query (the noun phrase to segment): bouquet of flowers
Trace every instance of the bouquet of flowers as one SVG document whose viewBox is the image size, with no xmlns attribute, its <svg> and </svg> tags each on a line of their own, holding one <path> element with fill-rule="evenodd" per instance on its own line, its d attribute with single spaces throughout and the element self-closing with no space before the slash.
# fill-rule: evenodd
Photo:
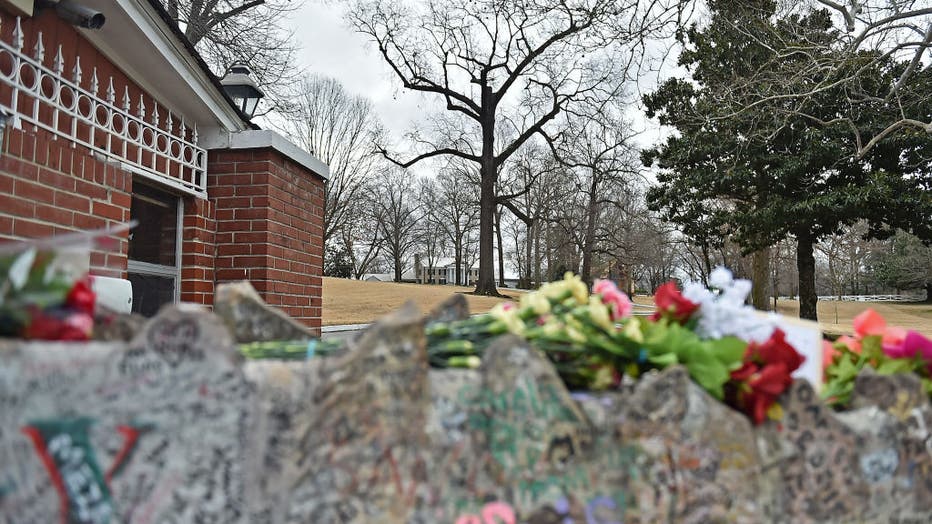
<svg viewBox="0 0 932 524">
<path fill-rule="evenodd" d="M 853 319 L 854 336 L 841 336 L 833 343 L 826 340 L 823 344 L 823 366 L 826 386 L 822 394 L 830 403 L 840 406 L 847 404 L 854 387 L 854 379 L 864 368 L 871 367 L 879 374 L 914 373 L 919 376 L 926 392 L 932 396 L 932 340 L 915 331 L 887 325 L 886 319 L 872 309 L 867 309 Z"/>
<path fill-rule="evenodd" d="M 760 316 L 744 303 L 750 288 L 750 282 L 734 279 L 726 269 L 718 269 L 712 274 L 713 290 L 691 283 L 682 293 L 672 281 L 660 287 L 655 295 L 656 310 L 649 318 L 632 315 L 633 306 L 628 296 L 609 281 L 596 281 L 591 294 L 579 277 L 568 273 L 563 280 L 546 284 L 536 291 L 523 295 L 519 303 L 500 303 L 488 313 L 462 321 L 433 323 L 427 326 L 428 352 L 432 364 L 441 367 L 478 367 L 482 353 L 492 336 L 507 332 L 523 337 L 546 354 L 569 387 L 597 390 L 619 387 L 623 375 L 636 377 L 649 370 L 680 364 L 687 369 L 692 379 L 712 395 L 747 413 L 758 424 L 768 416 L 779 417 L 777 398 L 792 382 L 791 375 L 804 361 L 771 318 Z"/>
<path fill-rule="evenodd" d="M 91 278 L 76 260 L 87 257 L 85 252 L 62 249 L 41 249 L 35 245 L 22 250 L 10 253 L 0 253 L 0 336 L 33 339 L 73 341 L 88 341 L 92 334 L 96 298 L 91 286 Z"/>
</svg>

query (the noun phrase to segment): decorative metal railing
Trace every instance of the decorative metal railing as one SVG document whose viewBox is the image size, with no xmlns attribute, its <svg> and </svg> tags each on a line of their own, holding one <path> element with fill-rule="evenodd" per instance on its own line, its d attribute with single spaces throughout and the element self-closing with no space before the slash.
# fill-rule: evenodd
<svg viewBox="0 0 932 524">
<path fill-rule="evenodd" d="M 74 146 L 80 145 L 121 163 L 123 167 L 135 173 L 195 195 L 206 195 L 206 151 L 197 145 L 198 137 L 196 126 L 189 128 L 181 117 L 177 122 L 171 112 L 161 122 L 158 103 L 149 100 L 149 114 L 142 94 L 137 101 L 131 99 L 128 86 L 124 86 L 121 101 L 117 102 L 117 91 L 111 76 L 103 85 L 98 77 L 96 66 L 83 88 L 84 76 L 78 55 L 67 79 L 61 44 L 47 66 L 42 34 L 38 32 L 31 56 L 23 51 L 25 40 L 19 16 L 10 43 L 0 40 L 0 107 L 11 115 L 13 127 L 21 128 L 25 125 L 52 133 L 53 137 L 68 140 Z M 102 98 L 98 92 L 106 84 Z"/>
</svg>

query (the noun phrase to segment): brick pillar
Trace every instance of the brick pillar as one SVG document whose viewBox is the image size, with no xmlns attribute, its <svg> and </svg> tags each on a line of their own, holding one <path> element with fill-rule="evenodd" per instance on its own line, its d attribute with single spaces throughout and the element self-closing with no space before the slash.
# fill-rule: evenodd
<svg viewBox="0 0 932 524">
<path fill-rule="evenodd" d="M 215 260 L 216 250 L 215 245 L 216 225 L 213 201 L 192 197 L 184 199 L 184 209 L 182 238 L 181 301 L 208 305 L 212 305 L 215 282 Z"/>
<path fill-rule="evenodd" d="M 324 181 L 313 172 L 272 148 L 210 150 L 208 157 L 208 193 L 215 206 L 216 228 L 216 282 L 248 279 L 267 303 L 280 308 L 294 318 L 319 332 L 321 321 L 321 300 L 323 241 L 323 213 Z"/>
</svg>

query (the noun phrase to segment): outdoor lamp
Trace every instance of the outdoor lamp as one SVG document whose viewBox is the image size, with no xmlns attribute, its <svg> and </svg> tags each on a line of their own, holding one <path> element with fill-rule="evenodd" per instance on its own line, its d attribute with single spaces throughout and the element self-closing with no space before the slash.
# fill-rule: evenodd
<svg viewBox="0 0 932 524">
<path fill-rule="evenodd" d="M 241 62 L 237 62 L 231 65 L 226 75 L 221 79 L 221 83 L 226 93 L 234 102 L 241 111 L 250 118 L 254 116 L 259 100 L 265 96 L 252 77 L 250 68 L 245 64 Z"/>
</svg>

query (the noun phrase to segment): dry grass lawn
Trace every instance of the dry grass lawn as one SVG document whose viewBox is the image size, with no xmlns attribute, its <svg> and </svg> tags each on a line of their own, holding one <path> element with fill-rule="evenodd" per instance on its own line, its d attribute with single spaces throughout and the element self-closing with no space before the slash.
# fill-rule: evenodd
<svg viewBox="0 0 932 524">
<path fill-rule="evenodd" d="M 406 301 L 413 300 L 421 310 L 426 313 L 454 293 L 468 293 L 474 289 L 465 287 L 369 282 L 335 278 L 323 278 L 323 325 L 367 323 L 398 308 Z M 932 336 L 932 304 L 875 302 L 877 303 L 820 301 L 818 307 L 819 318 L 823 330 L 830 333 L 850 333 L 852 329 L 851 320 L 869 306 L 885 317 L 890 324 L 916 330 L 928 336 Z M 486 312 L 504 299 L 474 296 L 466 294 L 472 313 Z M 780 313 L 797 318 L 799 307 L 797 301 L 780 301 L 778 308 Z M 633 299 L 638 304 L 652 304 L 651 297 L 638 296 Z M 520 296 L 520 291 L 502 290 L 504 294 L 514 297 Z"/>
<path fill-rule="evenodd" d="M 836 301 L 818 301 L 818 316 L 820 320 L 820 325 L 825 332 L 843 334 L 852 332 L 852 319 L 867 308 L 871 308 L 878 312 L 887 320 L 888 324 L 918 331 L 923 334 L 932 337 L 932 304 L 924 303 L 863 302 Z M 781 314 L 798 317 L 799 307 L 798 301 L 778 301 L 778 310 Z"/>
<path fill-rule="evenodd" d="M 398 283 L 370 282 L 324 277 L 323 283 L 322 325 L 356 324 L 369 322 L 396 309 L 409 300 L 413 300 L 423 313 L 427 313 L 454 293 L 470 293 L 474 287 L 465 287 Z M 486 312 L 496 304 L 507 299 L 466 295 L 472 313 Z M 500 290 L 504 295 L 519 296 L 520 292 L 509 290 Z"/>
</svg>

